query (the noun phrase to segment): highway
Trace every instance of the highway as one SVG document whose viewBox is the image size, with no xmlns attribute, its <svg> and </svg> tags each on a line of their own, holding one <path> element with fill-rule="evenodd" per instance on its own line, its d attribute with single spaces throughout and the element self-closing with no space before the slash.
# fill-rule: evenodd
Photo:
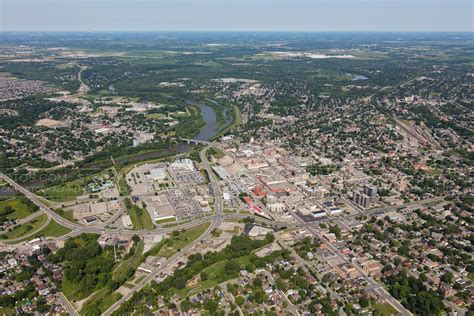
<svg viewBox="0 0 474 316">
<path fill-rule="evenodd" d="M 204 166 L 209 174 L 210 184 L 215 196 L 216 211 L 214 215 L 204 217 L 189 223 L 168 227 L 160 227 L 149 230 L 138 230 L 110 229 L 100 226 L 84 226 L 70 221 L 62 217 L 49 207 L 43 203 L 41 199 L 35 194 L 23 187 L 5 174 L 0 173 L 0 178 L 2 178 L 16 190 L 24 195 L 39 207 L 38 215 L 42 212 L 48 214 L 48 224 L 52 218 L 59 224 L 72 230 L 69 234 L 76 235 L 83 233 L 94 233 L 98 234 L 107 233 L 113 235 L 122 235 L 131 236 L 135 235 L 144 236 L 148 235 L 169 233 L 177 229 L 188 229 L 208 221 L 214 222 L 229 219 L 241 219 L 249 217 L 253 218 L 257 221 L 276 227 L 292 227 L 296 225 L 289 223 L 280 223 L 269 220 L 250 214 L 240 214 L 236 213 L 222 214 L 222 194 L 218 183 L 216 180 L 204 153 L 204 157 L 201 157 Z M 22 236 L 18 241 L 26 238 L 28 236 Z M 13 239 L 7 242 L 16 242 Z M 112 217 L 118 218 L 117 214 Z M 36 230 L 30 234 L 40 231 Z M 207 148 L 203 149 L 207 153 Z"/>
<path fill-rule="evenodd" d="M 160 267 L 154 270 L 130 291 L 108 309 L 104 315 L 111 315 L 122 304 L 132 297 L 132 295 L 143 288 L 149 282 L 167 268 L 170 264 L 174 264 L 194 246 L 210 236 L 211 232 L 218 227 L 226 219 L 251 217 L 266 224 L 282 227 L 304 227 L 315 236 L 321 239 L 333 253 L 345 261 L 353 265 L 361 274 L 373 290 L 377 292 L 388 302 L 404 315 L 413 315 L 407 310 L 380 285 L 363 271 L 363 269 L 357 265 L 352 263 L 335 247 L 324 239 L 310 224 L 305 222 L 291 210 L 290 213 L 296 221 L 297 224 L 285 223 L 279 223 L 261 218 L 254 215 L 244 214 L 223 214 L 223 198 L 220 186 L 214 175 L 206 156 L 207 151 L 209 147 L 204 147 L 199 154 L 201 161 L 209 176 L 210 183 L 209 184 L 215 199 L 215 211 L 213 215 L 202 218 L 191 223 L 165 228 L 161 227 L 151 230 L 134 231 L 119 229 L 107 229 L 103 227 L 87 227 L 69 221 L 59 215 L 43 203 L 40 198 L 17 183 L 9 177 L 0 173 L 0 176 L 14 188 L 23 194 L 39 207 L 41 211 L 46 213 L 49 219 L 53 219 L 61 225 L 72 229 L 71 235 L 76 235 L 82 233 L 107 233 L 119 235 L 136 235 L 144 236 L 152 234 L 167 233 L 177 229 L 187 229 L 209 221 L 212 223 L 204 234 L 189 244 L 180 251 L 172 256 Z M 439 197 L 430 200 L 411 202 L 403 205 L 374 209 L 365 214 L 349 215 L 347 218 L 355 217 L 364 215 L 368 216 L 382 214 L 404 206 L 429 203 L 439 201 Z"/>
<path fill-rule="evenodd" d="M 216 180 L 208 161 L 206 155 L 208 148 L 208 146 L 200 151 L 199 155 L 205 169 L 208 174 L 210 182 L 210 186 L 214 194 L 215 202 L 215 213 L 213 217 L 211 217 L 211 224 L 205 232 L 199 237 L 187 245 L 180 251 L 168 258 L 164 264 L 155 269 L 119 300 L 110 307 L 103 315 L 108 316 L 118 309 L 121 305 L 133 296 L 133 294 L 141 290 L 147 284 L 171 265 L 176 264 L 184 254 L 186 256 L 187 251 L 191 249 L 196 245 L 210 236 L 213 230 L 218 228 L 225 217 L 222 214 L 223 208 L 222 193 L 219 184 Z"/>
</svg>

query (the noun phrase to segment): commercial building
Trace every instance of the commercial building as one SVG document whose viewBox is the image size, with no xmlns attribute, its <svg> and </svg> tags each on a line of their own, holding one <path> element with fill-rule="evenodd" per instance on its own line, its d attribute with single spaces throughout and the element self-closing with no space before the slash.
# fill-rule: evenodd
<svg viewBox="0 0 474 316">
<path fill-rule="evenodd" d="M 165 168 L 155 168 L 151 170 L 150 169 L 150 174 L 146 177 L 148 177 L 148 179 L 155 181 L 161 181 L 166 179 L 167 175 L 165 170 L 163 169 Z"/>
<path fill-rule="evenodd" d="M 173 162 L 170 166 L 170 168 L 177 170 L 186 171 L 194 171 L 195 169 L 192 160 L 185 158 L 183 159 L 179 159 Z"/>
<path fill-rule="evenodd" d="M 320 210 L 316 210 L 312 212 L 312 216 L 316 218 L 318 218 L 326 216 L 327 214 L 325 210 L 319 209 Z"/>
<path fill-rule="evenodd" d="M 268 203 L 267 205 L 268 209 L 272 212 L 283 212 L 285 209 L 285 204 L 276 202 L 278 203 Z"/>
</svg>

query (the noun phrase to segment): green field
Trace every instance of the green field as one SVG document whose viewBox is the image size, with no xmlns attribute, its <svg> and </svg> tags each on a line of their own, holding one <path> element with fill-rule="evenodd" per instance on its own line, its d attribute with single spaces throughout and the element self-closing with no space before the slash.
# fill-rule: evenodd
<svg viewBox="0 0 474 316">
<path fill-rule="evenodd" d="M 91 297 L 87 300 L 80 311 L 80 315 L 95 315 L 101 314 L 104 312 L 112 305 L 117 301 L 121 299 L 122 295 L 116 292 L 111 293 L 106 289 L 102 289 L 97 292 Z"/>
<path fill-rule="evenodd" d="M 130 193 L 129 187 L 126 181 L 125 176 L 119 175 L 119 180 L 118 178 L 117 184 L 119 191 L 121 195 L 129 195 Z"/>
<path fill-rule="evenodd" d="M 3 235 L 1 235 L 3 239 L 12 239 L 19 238 L 30 233 L 31 232 L 33 232 L 38 229 L 43 225 L 45 224 L 47 220 L 47 214 L 43 214 L 39 216 L 24 224 L 20 225 Z"/>
<path fill-rule="evenodd" d="M 231 279 L 231 277 L 226 273 L 225 266 L 227 260 L 223 260 L 215 263 L 203 270 L 209 277 L 209 279 L 204 281 L 200 282 L 198 287 L 193 288 L 187 287 L 176 292 L 181 296 L 179 297 L 186 297 L 195 293 L 198 293 L 206 289 L 212 288 L 222 283 Z M 243 256 L 234 260 L 243 268 L 246 266 L 251 264 L 250 260 L 250 256 Z"/>
<path fill-rule="evenodd" d="M 119 281 L 119 283 L 120 283 L 127 280 L 128 278 L 128 273 L 130 269 L 136 270 L 140 264 L 144 247 L 144 243 L 143 241 L 139 241 L 138 245 L 135 250 L 134 254 L 129 258 L 125 260 L 121 263 L 117 267 L 113 273 L 113 280 Z"/>
<path fill-rule="evenodd" d="M 43 197 L 52 201 L 59 202 L 73 201 L 79 196 L 87 194 L 86 185 L 93 180 L 94 177 L 100 177 L 104 176 L 109 173 L 110 169 L 106 169 L 98 173 L 82 178 L 71 181 L 64 183 L 51 187 L 43 189 L 39 192 Z"/>
<path fill-rule="evenodd" d="M 85 182 L 81 179 L 79 179 L 56 186 L 44 189 L 39 192 L 43 197 L 52 201 L 60 202 L 64 202 L 74 200 L 79 196 L 85 194 L 84 186 Z"/>
<path fill-rule="evenodd" d="M 168 219 L 157 220 L 156 223 L 159 224 L 173 222 L 177 221 L 176 220 L 175 218 L 166 218 Z"/>
<path fill-rule="evenodd" d="M 6 215 L 5 218 L 9 220 L 13 220 L 25 218 L 35 212 L 25 203 L 24 198 L 19 198 L 15 197 L 4 201 L 0 201 L 0 213 L 3 213 L 7 207 L 11 207 L 14 211 L 11 213 Z"/>
<path fill-rule="evenodd" d="M 146 209 L 142 208 L 139 207 L 131 202 L 130 199 L 126 199 L 125 202 L 128 214 L 129 214 L 135 230 L 140 230 L 147 229 L 145 230 L 153 229 L 154 225 L 150 216 Z"/>
<path fill-rule="evenodd" d="M 71 222 L 75 222 L 74 216 L 73 215 L 73 211 L 66 211 L 62 209 L 56 209 L 53 211 L 65 219 Z"/>
<path fill-rule="evenodd" d="M 168 258 L 177 252 L 189 243 L 196 239 L 200 236 L 206 231 L 210 224 L 211 223 L 203 223 L 203 224 L 187 230 L 185 232 L 181 232 L 176 236 L 172 235 L 171 237 L 166 239 L 162 241 L 147 252 L 146 255 L 160 256 Z"/>
<path fill-rule="evenodd" d="M 48 225 L 43 229 L 31 237 L 31 239 L 33 239 L 39 237 L 59 237 L 68 233 L 72 230 L 59 224 L 53 219 L 52 219 Z"/>
<path fill-rule="evenodd" d="M 150 119 L 160 119 L 164 118 L 164 115 L 159 113 L 149 113 L 151 114 L 147 114 L 146 113 L 145 118 Z"/>
<path fill-rule="evenodd" d="M 393 308 L 390 304 L 386 303 L 382 303 L 384 304 L 376 304 L 374 305 L 374 309 L 378 311 L 381 315 L 386 316 L 394 315 L 397 314 L 397 310 Z"/>
<path fill-rule="evenodd" d="M 194 228 L 181 233 L 177 236 L 173 236 L 172 238 L 168 239 L 168 241 L 160 250 L 157 255 L 168 258 L 174 254 L 179 251 L 188 244 L 196 239 L 204 233 L 210 225 L 209 223 L 204 223 Z"/>
</svg>

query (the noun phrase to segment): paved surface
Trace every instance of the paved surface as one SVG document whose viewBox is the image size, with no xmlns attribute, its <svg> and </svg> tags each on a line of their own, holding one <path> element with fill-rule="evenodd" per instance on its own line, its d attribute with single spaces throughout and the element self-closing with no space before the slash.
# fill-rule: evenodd
<svg viewBox="0 0 474 316">
<path fill-rule="evenodd" d="M 205 156 L 201 158 L 206 169 L 210 172 L 211 185 L 215 198 L 216 211 L 214 215 L 201 218 L 192 222 L 169 227 L 160 227 L 150 230 L 136 230 L 114 229 L 108 229 L 101 226 L 84 226 L 70 221 L 62 217 L 49 207 L 43 203 L 42 199 L 22 186 L 6 175 L 0 173 L 0 178 L 2 178 L 18 191 L 22 193 L 40 208 L 39 213 L 46 213 L 48 216 L 48 224 L 52 218 L 59 224 L 72 230 L 70 235 L 78 235 L 82 233 L 95 233 L 97 234 L 106 233 L 114 235 L 121 235 L 132 236 L 136 234 L 140 236 L 168 233 L 178 229 L 188 229 L 208 221 L 214 222 L 226 219 L 241 219 L 249 217 L 253 218 L 260 222 L 277 227 L 291 227 L 296 225 L 289 223 L 280 223 L 264 219 L 255 215 L 234 213 L 230 214 L 222 214 L 222 194 L 218 183 L 215 179 Z M 19 240 L 24 239 L 26 235 L 18 239 Z M 10 240 L 12 243 L 16 240 Z"/>
<path fill-rule="evenodd" d="M 208 147 L 207 147 L 200 151 L 200 158 L 208 174 L 210 181 L 210 186 L 213 192 L 215 200 L 215 214 L 211 219 L 211 224 L 205 232 L 199 237 L 184 247 L 183 249 L 167 259 L 165 263 L 159 267 L 155 269 L 141 281 L 130 291 L 108 309 L 104 314 L 105 316 L 109 316 L 125 302 L 133 296 L 133 294 L 141 290 L 147 284 L 171 265 L 176 264 L 184 254 L 193 247 L 209 237 L 214 229 L 217 229 L 223 220 L 222 211 L 223 211 L 222 194 L 219 185 L 214 176 L 206 157 L 206 154 Z"/>
<path fill-rule="evenodd" d="M 329 242 L 315 229 L 305 222 L 300 218 L 292 211 L 290 211 L 291 215 L 299 222 L 310 232 L 315 236 L 319 238 L 332 252 L 342 260 L 347 263 L 355 267 L 358 271 L 364 278 L 372 290 L 378 293 L 385 301 L 389 303 L 402 314 L 408 316 L 412 315 L 401 303 L 390 295 L 384 288 L 368 275 L 365 272 L 361 267 L 356 264 L 349 261 L 347 257 L 342 254 L 336 247 Z"/>
<path fill-rule="evenodd" d="M 42 230 L 48 226 L 51 221 L 51 217 L 47 214 L 46 213 L 47 218 L 46 222 L 40 227 L 21 236 L 17 238 L 3 240 L 2 242 L 12 244 L 19 242 L 28 238 L 34 235 Z M 38 211 L 35 213 L 40 213 L 37 216 L 45 214 L 42 212 Z M 3 234 L 7 232 L 5 231 L 1 233 Z"/>
<path fill-rule="evenodd" d="M 62 292 L 58 292 L 56 296 L 58 300 L 61 304 L 66 310 L 68 314 L 68 315 L 72 316 L 79 315 L 79 314 L 75 309 L 70 302 L 65 296 Z"/>
<path fill-rule="evenodd" d="M 69 228 L 73 231 L 69 235 L 76 235 L 82 233 L 107 233 L 121 235 L 132 235 L 136 234 L 142 236 L 161 233 L 167 233 L 177 229 L 184 229 L 193 227 L 206 222 L 211 222 L 211 224 L 204 234 L 185 247 L 179 252 L 168 259 L 162 267 L 156 269 L 145 278 L 134 288 L 106 311 L 105 315 L 109 315 L 132 296 L 136 292 L 140 290 L 157 275 L 161 273 L 168 266 L 175 263 L 191 248 L 203 240 L 209 237 L 213 229 L 217 228 L 223 220 L 227 219 L 252 217 L 264 223 L 281 227 L 285 226 L 290 227 L 304 227 L 315 236 L 319 237 L 328 247 L 332 252 L 343 260 L 353 265 L 361 274 L 372 289 L 377 292 L 388 302 L 404 315 L 412 315 L 378 283 L 365 273 L 361 267 L 352 263 L 335 247 L 324 239 L 310 224 L 305 222 L 292 211 L 290 213 L 298 224 L 286 223 L 278 223 L 270 220 L 266 220 L 256 216 L 247 214 L 222 214 L 223 206 L 221 190 L 219 184 L 216 180 L 206 156 L 208 146 L 199 153 L 202 163 L 208 174 L 210 181 L 210 187 L 215 198 L 215 214 L 190 223 L 166 228 L 161 227 L 151 230 L 134 231 L 126 230 L 108 229 L 101 227 L 87 227 L 68 221 L 56 213 L 42 202 L 40 198 L 33 193 L 24 188 L 6 175 L 0 173 L 0 177 L 2 178 L 18 191 L 22 193 L 34 203 L 40 207 L 40 211 L 45 212 L 48 216 L 48 222 L 53 219 L 61 225 Z M 412 202 L 397 206 L 374 209 L 367 212 L 355 215 L 343 216 L 341 218 L 352 218 L 363 215 L 369 216 L 378 215 L 411 205 L 423 204 L 440 201 L 442 198 L 434 198 L 434 199 Z"/>
</svg>

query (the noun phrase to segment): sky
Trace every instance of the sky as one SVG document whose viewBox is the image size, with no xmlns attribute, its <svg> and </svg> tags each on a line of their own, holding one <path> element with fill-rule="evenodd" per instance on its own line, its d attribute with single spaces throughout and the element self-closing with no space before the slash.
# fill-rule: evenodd
<svg viewBox="0 0 474 316">
<path fill-rule="evenodd" d="M 474 31 L 474 0 L 0 0 L 0 31 L 470 31 Z"/>
</svg>

